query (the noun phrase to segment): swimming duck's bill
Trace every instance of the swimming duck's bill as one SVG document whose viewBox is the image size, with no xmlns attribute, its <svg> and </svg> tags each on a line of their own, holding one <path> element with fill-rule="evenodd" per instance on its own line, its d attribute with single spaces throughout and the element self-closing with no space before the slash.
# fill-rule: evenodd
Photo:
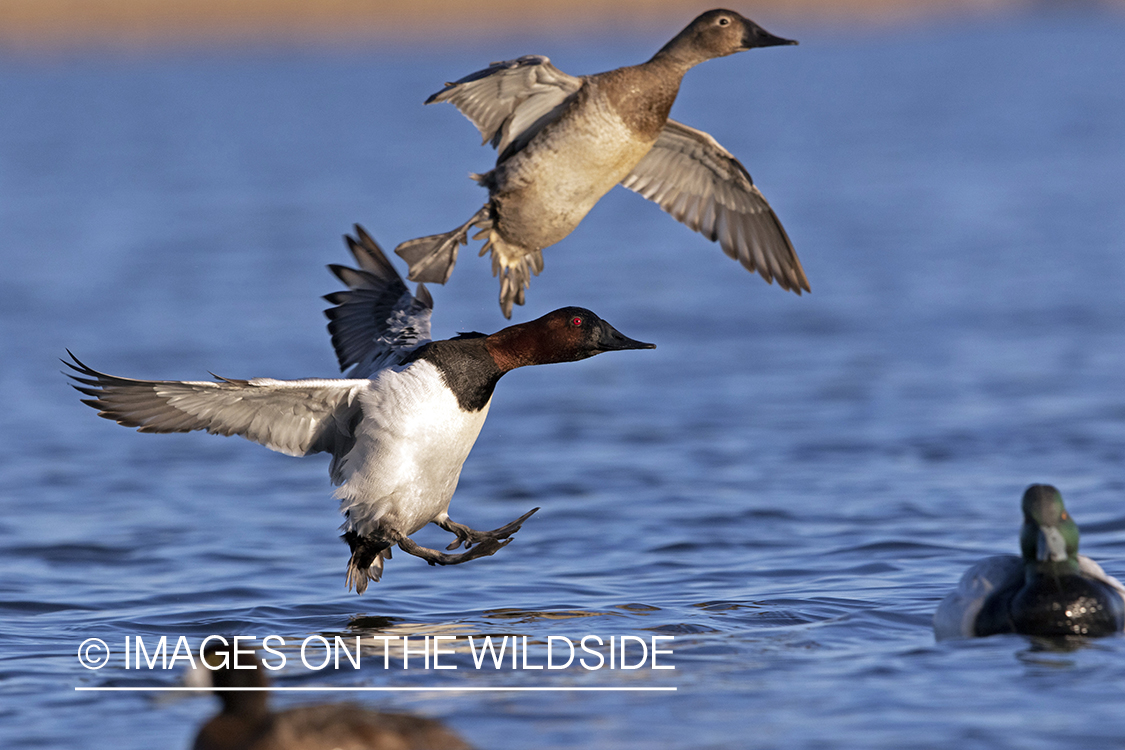
<svg viewBox="0 0 1125 750">
<path fill-rule="evenodd" d="M 1040 527 L 1037 536 L 1036 559 L 1041 562 L 1062 562 L 1068 559 L 1067 542 L 1061 530 L 1056 527 Z"/>
</svg>

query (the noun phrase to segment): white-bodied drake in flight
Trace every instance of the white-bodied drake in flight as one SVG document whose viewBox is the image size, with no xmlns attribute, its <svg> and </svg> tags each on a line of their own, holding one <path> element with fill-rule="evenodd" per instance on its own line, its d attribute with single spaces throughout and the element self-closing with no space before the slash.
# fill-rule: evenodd
<svg viewBox="0 0 1125 750">
<path fill-rule="evenodd" d="M 440 341 L 430 341 L 431 296 L 422 284 L 412 295 L 377 244 L 357 225 L 357 239 L 345 238 L 360 268 L 329 267 L 349 288 L 325 297 L 335 306 L 325 311 L 341 371 L 351 368 L 346 379 L 162 381 L 135 380 L 99 373 L 72 356 L 75 386 L 99 415 L 143 432 L 164 433 L 203 430 L 214 434 L 239 435 L 283 454 L 301 456 L 324 452 L 331 453 L 330 475 L 346 519 L 343 536 L 352 552 L 347 571 L 347 585 L 362 594 L 370 581 L 378 581 L 393 546 L 438 565 L 457 564 L 498 552 L 537 508 L 499 529 L 483 533 L 451 520 L 447 513 L 463 465 L 483 426 L 496 384 L 505 373 L 522 366 L 576 361 L 609 351 L 656 347 L 627 338 L 591 311 L 575 307 L 562 308 L 531 322 L 514 325 L 491 335 L 471 333 Z M 452 555 L 419 546 L 408 537 L 431 522 L 457 536 L 448 551 L 464 543 L 467 551 Z"/>
<path fill-rule="evenodd" d="M 528 56 L 497 63 L 448 85 L 425 103 L 449 101 L 467 116 L 499 153 L 494 170 L 472 177 L 489 190 L 489 201 L 467 222 L 453 231 L 403 242 L 394 250 L 410 264 L 410 280 L 445 284 L 471 228 L 478 228 L 475 238 L 488 238 L 480 253 L 491 250 L 493 273 L 500 276 L 500 306 L 507 318 L 514 304 L 523 304 L 530 277 L 543 269 L 542 250 L 569 235 L 604 194 L 619 183 L 653 201 L 679 221 L 720 244 L 725 253 L 788 291 L 809 290 L 808 282 L 787 233 L 742 164 L 708 134 L 667 119 L 685 73 L 695 64 L 758 47 L 797 44 L 792 40 L 776 37 L 734 11 L 713 9 L 699 16 L 645 63 L 578 78 L 561 72 L 544 56 Z"/>
<path fill-rule="evenodd" d="M 1054 486 L 1037 484 L 1026 489 L 1022 502 L 1024 520 L 1020 534 L 1021 556 L 1009 555 L 990 557 L 975 564 L 963 576 L 957 589 L 942 601 L 933 617 L 936 639 L 985 636 L 1006 633 L 1046 637 L 1079 636 L 1103 636 L 1122 632 L 1125 627 L 1125 588 L 1120 581 L 1106 574 L 1096 562 L 1078 553 L 1079 529 L 1065 507 L 1060 492 Z"/>
</svg>

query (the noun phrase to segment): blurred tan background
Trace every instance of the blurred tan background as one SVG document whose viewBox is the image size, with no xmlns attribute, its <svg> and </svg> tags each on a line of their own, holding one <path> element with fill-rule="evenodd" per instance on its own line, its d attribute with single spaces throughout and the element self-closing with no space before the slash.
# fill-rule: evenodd
<svg viewBox="0 0 1125 750">
<path fill-rule="evenodd" d="M 552 3 L 528 0 L 283 0 L 0 0 L 0 45 L 6 48 L 46 49 L 76 46 L 140 47 L 170 43 L 225 43 L 246 41 L 330 43 L 334 40 L 396 38 L 440 39 L 518 31 L 600 28 L 668 28 L 707 8 L 721 6 L 724 0 L 570 0 Z M 773 0 L 769 2 L 734 0 L 724 3 L 767 25 L 772 21 L 799 17 L 805 20 L 832 22 L 855 20 L 893 22 L 946 13 L 996 13 L 1051 4 L 1041 0 Z M 1125 0 L 1106 0 L 1108 5 L 1125 6 Z"/>
</svg>

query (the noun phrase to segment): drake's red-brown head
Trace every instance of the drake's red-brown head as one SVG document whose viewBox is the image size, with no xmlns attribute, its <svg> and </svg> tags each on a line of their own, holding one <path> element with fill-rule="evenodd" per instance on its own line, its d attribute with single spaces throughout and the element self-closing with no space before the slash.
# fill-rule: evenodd
<svg viewBox="0 0 1125 750">
<path fill-rule="evenodd" d="M 634 340 L 625 336 L 590 310 L 577 307 L 566 307 L 554 311 L 535 320 L 506 328 L 486 338 L 486 349 L 499 368 L 505 372 L 523 366 L 575 361 L 591 357 L 607 351 L 635 349 L 654 349 L 655 345 Z"/>
</svg>

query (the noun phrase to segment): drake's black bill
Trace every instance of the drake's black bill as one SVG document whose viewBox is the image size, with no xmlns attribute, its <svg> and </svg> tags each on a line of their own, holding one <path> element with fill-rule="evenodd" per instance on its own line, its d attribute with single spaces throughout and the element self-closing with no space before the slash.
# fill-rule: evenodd
<svg viewBox="0 0 1125 750">
<path fill-rule="evenodd" d="M 603 320 L 601 323 L 601 334 L 598 343 L 598 348 L 604 351 L 619 350 L 642 349 L 656 349 L 656 344 L 642 342 L 634 340 L 623 335 L 612 326 Z"/>
</svg>

